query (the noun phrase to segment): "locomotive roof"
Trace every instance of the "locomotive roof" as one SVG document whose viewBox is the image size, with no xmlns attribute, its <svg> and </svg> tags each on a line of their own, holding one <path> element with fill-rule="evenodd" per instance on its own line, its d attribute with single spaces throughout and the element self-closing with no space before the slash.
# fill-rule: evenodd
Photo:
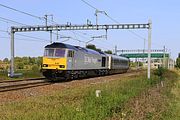
<svg viewBox="0 0 180 120">
<path fill-rule="evenodd" d="M 91 49 L 85 48 L 79 46 L 75 46 L 75 47 L 84 52 L 90 53 L 91 54 L 104 55 L 106 55 L 102 52 L 99 52 Z"/>
<path fill-rule="evenodd" d="M 55 43 L 53 43 L 49 45 L 45 46 L 45 48 L 63 48 L 72 49 L 77 51 L 77 50 L 88 53 L 89 54 L 103 55 L 106 55 L 102 52 L 100 52 L 90 49 L 78 46 L 75 46 L 67 44 L 54 42 Z"/>
<path fill-rule="evenodd" d="M 65 48 L 72 49 L 77 51 L 78 49 L 74 46 L 67 44 L 61 43 L 57 43 L 55 42 L 49 45 L 45 46 L 45 48 Z"/>
</svg>

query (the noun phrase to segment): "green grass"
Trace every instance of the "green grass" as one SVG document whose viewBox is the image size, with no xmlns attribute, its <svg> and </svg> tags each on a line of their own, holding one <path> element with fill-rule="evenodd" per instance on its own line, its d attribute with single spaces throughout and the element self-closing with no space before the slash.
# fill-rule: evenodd
<svg viewBox="0 0 180 120">
<path fill-rule="evenodd" d="M 5 80 L 14 79 L 18 79 L 29 78 L 42 77 L 42 73 L 40 73 L 40 70 L 32 71 L 34 70 L 19 70 L 15 72 L 18 73 L 22 73 L 22 76 L 20 76 L 16 78 L 12 78 L 8 77 L 8 72 L 6 71 L 0 71 L 0 79 L 7 79 Z"/>
<path fill-rule="evenodd" d="M 42 77 L 42 72 L 41 74 L 40 70 L 32 71 L 34 70 L 24 70 L 26 71 L 23 70 L 21 71 L 16 71 L 19 72 L 23 74 L 22 78 L 31 78 L 38 77 Z"/>
<path fill-rule="evenodd" d="M 175 78 L 173 78 L 171 79 L 175 81 L 168 84 L 169 85 L 164 93 L 164 95 L 166 95 L 168 97 L 167 102 L 167 110 L 163 113 L 162 117 L 163 115 L 163 120 L 180 120 L 180 76 L 178 76 Z M 176 72 L 180 75 L 180 71 L 178 71 Z"/>
<path fill-rule="evenodd" d="M 83 86 L 71 89 L 65 89 L 62 91 L 57 91 L 49 95 L 40 97 L 32 98 L 27 99 L 22 101 L 12 103 L 8 103 L 1 105 L 0 114 L 0 119 L 7 119 L 12 120 L 10 119 L 22 120 L 20 119 L 27 120 L 35 119 L 40 120 L 44 119 L 47 120 L 51 119 L 72 120 L 101 120 L 109 118 L 117 114 L 121 114 L 122 110 L 124 109 L 123 106 L 129 99 L 134 97 L 138 95 L 143 91 L 155 84 L 155 82 L 149 82 L 144 76 L 146 75 L 142 75 L 133 77 L 119 78 L 118 80 L 99 84 L 95 85 Z M 101 97 L 95 97 L 95 90 L 102 90 Z M 156 79 L 155 77 L 153 81 Z"/>
<path fill-rule="evenodd" d="M 0 79 L 7 79 L 8 77 L 8 72 L 6 71 L 0 71 Z"/>
<path fill-rule="evenodd" d="M 179 113 L 180 105 L 179 107 L 180 99 L 177 97 L 180 97 L 180 93 L 178 88 L 179 86 L 177 83 L 180 79 L 179 80 L 180 77 L 176 72 L 165 70 L 161 76 L 156 74 L 157 72 L 157 70 L 155 70 L 153 77 L 151 81 L 149 81 L 148 86 L 152 86 L 148 88 L 148 90 L 141 91 L 141 93 L 140 95 L 136 95 L 135 98 L 129 99 L 130 100 L 126 103 L 125 108 L 122 113 L 126 114 L 123 116 L 122 114 L 118 114 L 112 117 L 112 119 L 114 118 L 118 119 L 117 118 L 121 119 L 122 118 L 130 120 L 129 119 L 137 120 L 135 119 L 144 120 L 172 120 L 180 120 Z"/>
</svg>

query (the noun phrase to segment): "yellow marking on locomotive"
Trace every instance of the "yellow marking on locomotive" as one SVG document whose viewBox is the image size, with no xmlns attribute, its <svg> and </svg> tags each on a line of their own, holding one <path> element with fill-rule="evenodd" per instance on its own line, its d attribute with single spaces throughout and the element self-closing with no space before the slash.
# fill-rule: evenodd
<svg viewBox="0 0 180 120">
<path fill-rule="evenodd" d="M 42 69 L 53 69 L 62 70 L 66 70 L 67 68 L 67 59 L 65 58 L 51 58 L 43 57 L 43 62 Z"/>
</svg>

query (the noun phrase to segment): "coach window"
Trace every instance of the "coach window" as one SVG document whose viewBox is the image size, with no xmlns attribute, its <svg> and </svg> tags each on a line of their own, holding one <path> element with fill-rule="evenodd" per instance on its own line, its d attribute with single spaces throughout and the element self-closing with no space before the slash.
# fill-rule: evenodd
<svg viewBox="0 0 180 120">
<path fill-rule="evenodd" d="M 70 50 L 68 52 L 68 57 L 74 57 L 74 51 Z"/>
</svg>

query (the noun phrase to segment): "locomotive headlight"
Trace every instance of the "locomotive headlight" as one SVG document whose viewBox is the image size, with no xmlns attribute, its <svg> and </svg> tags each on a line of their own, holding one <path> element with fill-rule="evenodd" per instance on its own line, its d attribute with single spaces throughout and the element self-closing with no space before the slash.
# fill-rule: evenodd
<svg viewBox="0 0 180 120">
<path fill-rule="evenodd" d="M 59 65 L 60 68 L 65 68 L 65 65 Z"/>
<path fill-rule="evenodd" d="M 48 65 L 47 64 L 43 64 L 43 67 L 48 67 Z"/>
</svg>

